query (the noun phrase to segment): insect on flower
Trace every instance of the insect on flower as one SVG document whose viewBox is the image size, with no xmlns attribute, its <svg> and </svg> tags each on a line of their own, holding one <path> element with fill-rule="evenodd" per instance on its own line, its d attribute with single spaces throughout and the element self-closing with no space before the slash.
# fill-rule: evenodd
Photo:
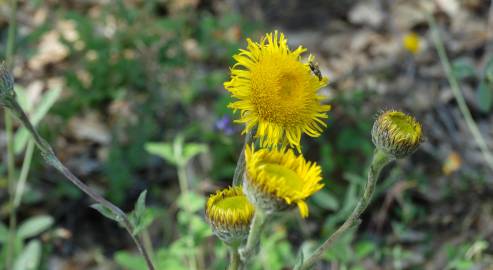
<svg viewBox="0 0 493 270">
<path fill-rule="evenodd" d="M 318 77 L 319 81 L 323 80 L 322 79 L 322 75 L 320 70 L 319 67 L 318 63 L 314 62 L 311 60 L 309 60 L 309 66 L 314 75 Z"/>
</svg>

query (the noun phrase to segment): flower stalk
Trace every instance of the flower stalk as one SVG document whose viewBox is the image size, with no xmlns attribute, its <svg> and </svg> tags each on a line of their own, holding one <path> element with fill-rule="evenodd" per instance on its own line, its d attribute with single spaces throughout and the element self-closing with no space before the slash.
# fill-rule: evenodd
<svg viewBox="0 0 493 270">
<path fill-rule="evenodd" d="M 254 216 L 252 220 L 250 229 L 247 240 L 245 246 L 239 249 L 239 254 L 242 262 L 246 265 L 255 253 L 257 247 L 260 241 L 261 234 L 265 226 L 268 217 L 268 213 L 261 209 L 257 208 L 255 212 Z"/>
<path fill-rule="evenodd" d="M 307 258 L 303 263 L 293 268 L 296 270 L 306 270 L 311 268 L 326 252 L 337 239 L 349 229 L 359 223 L 359 218 L 369 204 L 381 171 L 386 165 L 394 159 L 391 155 L 377 148 L 374 153 L 372 161 L 368 173 L 368 180 L 363 192 L 363 194 L 350 216 L 346 220 L 327 240 L 310 255 Z"/>
<path fill-rule="evenodd" d="M 17 221 L 17 206 L 15 205 L 16 189 L 16 176 L 14 144 L 13 123 L 11 114 L 6 111 L 4 117 L 7 145 L 7 171 L 9 202 L 9 229 L 6 252 L 6 258 L 5 263 L 6 269 L 11 269 L 15 255 L 15 244 Z M 5 64 L 9 69 L 12 65 L 15 48 L 16 30 L 17 0 L 12 0 L 10 3 L 11 7 L 8 30 L 6 47 Z"/>
<path fill-rule="evenodd" d="M 117 222 L 125 228 L 135 243 L 139 251 L 143 256 L 149 270 L 154 270 L 155 268 L 149 255 L 149 254 L 139 238 L 133 234 L 134 228 L 127 215 L 119 208 L 94 191 L 79 179 L 58 159 L 50 145 L 41 137 L 30 121 L 25 113 L 17 102 L 15 93 L 12 87 L 5 87 L 4 81 L 13 81 L 11 76 L 4 68 L 1 70 L 2 84 L 3 84 L 0 90 L 0 104 L 7 108 L 17 117 L 30 133 L 34 141 L 45 161 L 61 173 L 72 183 L 94 200 L 109 210 L 114 215 Z"/>
<path fill-rule="evenodd" d="M 252 143 L 253 135 L 253 131 L 248 131 L 250 132 L 246 132 L 245 139 L 242 149 L 242 150 L 238 159 L 233 178 L 233 186 L 236 186 L 241 185 L 243 177 L 245 170 L 246 163 L 245 156 L 245 151 L 246 147 Z"/>
<path fill-rule="evenodd" d="M 231 246 L 230 249 L 230 263 L 228 267 L 228 270 L 240 270 L 241 264 L 240 256 L 238 251 L 238 247 L 236 246 Z"/>
</svg>

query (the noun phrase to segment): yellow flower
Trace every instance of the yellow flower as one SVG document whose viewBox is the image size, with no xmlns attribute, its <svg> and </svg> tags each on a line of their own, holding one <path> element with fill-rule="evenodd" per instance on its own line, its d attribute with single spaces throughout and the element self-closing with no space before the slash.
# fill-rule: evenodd
<svg viewBox="0 0 493 270">
<path fill-rule="evenodd" d="M 227 244 L 238 244 L 248 236 L 249 226 L 254 213 L 254 207 L 244 195 L 241 187 L 231 187 L 221 190 L 210 196 L 207 202 L 206 207 L 205 215 L 208 221 L 211 225 L 214 233 Z"/>
<path fill-rule="evenodd" d="M 326 113 L 330 109 L 330 105 L 321 104 L 323 97 L 317 94 L 318 90 L 327 84 L 328 80 L 324 77 L 318 77 L 310 68 L 310 64 L 301 62 L 301 54 L 307 50 L 301 46 L 292 52 L 287 45 L 287 40 L 283 34 L 276 32 L 267 34 L 257 43 L 247 39 L 248 46 L 246 50 L 241 49 L 239 53 L 233 56 L 236 62 L 231 69 L 231 80 L 224 83 L 225 87 L 237 100 L 229 104 L 229 108 L 240 111 L 240 118 L 234 122 L 245 124 L 245 133 L 257 126 L 255 137 L 260 138 L 261 146 L 266 147 L 276 146 L 280 143 L 294 147 L 300 150 L 301 133 L 305 133 L 312 137 L 318 137 L 327 124 L 322 120 L 328 117 Z"/>
<path fill-rule="evenodd" d="M 415 54 L 419 52 L 420 48 L 420 38 L 416 33 L 412 32 L 407 34 L 403 37 L 403 44 L 404 48 L 413 54 Z"/>
<path fill-rule="evenodd" d="M 274 149 L 270 150 L 266 149 L 262 149 L 255 151 L 253 147 L 247 146 L 245 153 L 246 161 L 246 170 L 244 180 L 245 191 L 249 200 L 259 208 L 269 211 L 277 211 L 285 209 L 294 203 L 298 206 L 300 214 L 304 218 L 308 216 L 309 208 L 304 200 L 323 187 L 321 173 L 321 168 L 315 163 L 307 162 L 302 155 L 295 155 L 291 149 L 286 151 Z"/>
<path fill-rule="evenodd" d="M 374 124 L 372 130 L 372 140 L 376 147 L 392 155 L 397 158 L 401 158 L 414 152 L 422 141 L 422 126 L 415 118 L 402 112 L 393 110 L 389 110 L 380 114 Z"/>
</svg>

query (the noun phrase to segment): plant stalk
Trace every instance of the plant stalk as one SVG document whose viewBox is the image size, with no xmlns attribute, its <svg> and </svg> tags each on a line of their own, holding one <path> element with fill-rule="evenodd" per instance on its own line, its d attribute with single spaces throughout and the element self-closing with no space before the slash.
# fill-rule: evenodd
<svg viewBox="0 0 493 270">
<path fill-rule="evenodd" d="M 235 170 L 233 178 L 233 186 L 239 186 L 242 182 L 242 178 L 244 174 L 245 170 L 246 163 L 245 158 L 245 150 L 247 146 L 248 145 L 252 142 L 253 136 L 253 131 L 250 131 L 246 133 L 243 147 L 239 157 L 238 160 Z"/>
<path fill-rule="evenodd" d="M 177 168 L 178 179 L 181 193 L 184 194 L 185 194 L 190 191 L 189 190 L 188 177 L 186 169 L 186 164 L 182 165 L 178 165 Z"/>
<path fill-rule="evenodd" d="M 16 209 L 20 205 L 24 191 L 31 164 L 34 151 L 35 144 L 33 140 L 29 139 L 27 144 L 24 157 L 23 162 L 20 173 L 18 182 L 17 182 L 14 199 L 14 206 Z"/>
<path fill-rule="evenodd" d="M 14 141 L 12 117 L 9 112 L 5 112 L 4 118 L 5 124 L 7 144 L 7 167 L 8 173 L 7 173 L 9 193 L 9 231 L 5 264 L 6 269 L 11 269 L 15 253 L 15 239 L 17 223 L 16 208 L 14 204 L 15 192 L 16 192 L 15 165 Z M 16 33 L 16 24 L 17 0 L 11 0 L 11 15 L 9 19 L 9 24 L 6 48 L 6 54 L 5 56 L 6 66 L 9 70 L 12 66 L 15 45 Z"/>
<path fill-rule="evenodd" d="M 243 248 L 240 248 L 239 253 L 241 261 L 246 265 L 251 258 L 254 254 L 260 240 L 261 234 L 265 226 L 268 215 L 266 212 L 261 209 L 256 209 L 250 227 L 250 229 L 246 244 Z"/>
<path fill-rule="evenodd" d="M 18 103 L 15 98 L 15 96 L 12 97 L 8 96 L 5 101 L 5 106 L 10 109 L 13 114 L 18 118 L 30 133 L 42 155 L 46 162 L 61 173 L 72 183 L 97 202 L 108 209 L 117 217 L 117 221 L 123 226 L 130 235 L 132 239 L 135 243 L 139 251 L 145 259 L 149 270 L 153 270 L 155 269 L 149 254 L 139 238 L 133 234 L 134 229 L 127 215 L 119 208 L 94 191 L 79 179 L 67 168 L 64 165 L 56 156 L 52 148 L 39 134 L 33 126 L 27 116 Z"/>
<path fill-rule="evenodd" d="M 228 269 L 229 270 L 240 270 L 241 260 L 240 261 L 240 256 L 238 251 L 238 247 L 230 247 L 230 263 Z"/>
<path fill-rule="evenodd" d="M 376 149 L 368 172 L 368 179 L 362 196 L 357 203 L 356 206 L 351 214 L 341 226 L 320 246 L 310 255 L 304 260 L 302 264 L 296 266 L 293 270 L 306 270 L 312 268 L 317 261 L 321 259 L 326 252 L 337 239 L 346 231 L 359 223 L 359 218 L 369 204 L 382 168 L 394 159 L 389 155 L 380 150 Z"/>
<path fill-rule="evenodd" d="M 432 37 L 434 44 L 439 56 L 440 61 L 445 72 L 453 94 L 460 110 L 469 129 L 482 153 L 487 164 L 493 171 L 493 155 L 490 151 L 478 127 L 473 118 L 460 89 L 459 83 L 456 77 L 454 76 L 450 62 L 446 53 L 445 47 L 438 31 L 437 25 L 432 15 L 428 14 L 427 16 L 430 27 L 432 31 Z"/>
</svg>

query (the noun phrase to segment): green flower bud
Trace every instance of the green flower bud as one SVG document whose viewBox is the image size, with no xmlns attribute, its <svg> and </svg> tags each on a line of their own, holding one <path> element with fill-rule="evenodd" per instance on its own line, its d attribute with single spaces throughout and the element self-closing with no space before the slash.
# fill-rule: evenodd
<svg viewBox="0 0 493 270">
<path fill-rule="evenodd" d="M 252 218 L 255 210 L 253 205 L 248 200 L 243 193 L 241 187 L 231 187 L 221 190 L 210 196 L 207 202 L 206 207 L 205 215 L 208 222 L 211 226 L 214 234 L 219 237 L 222 241 L 231 246 L 238 246 L 247 239 Z"/>
<path fill-rule="evenodd" d="M 14 85 L 14 81 L 13 77 L 10 72 L 9 72 L 5 63 L 1 63 L 0 66 L 0 105 L 5 106 L 10 106 L 10 105 L 15 98 Z"/>
<path fill-rule="evenodd" d="M 415 118 L 400 111 L 389 110 L 380 114 L 374 123 L 372 130 L 372 140 L 377 148 L 391 155 L 396 158 L 402 158 L 414 152 L 422 141 L 422 126 Z"/>
</svg>

